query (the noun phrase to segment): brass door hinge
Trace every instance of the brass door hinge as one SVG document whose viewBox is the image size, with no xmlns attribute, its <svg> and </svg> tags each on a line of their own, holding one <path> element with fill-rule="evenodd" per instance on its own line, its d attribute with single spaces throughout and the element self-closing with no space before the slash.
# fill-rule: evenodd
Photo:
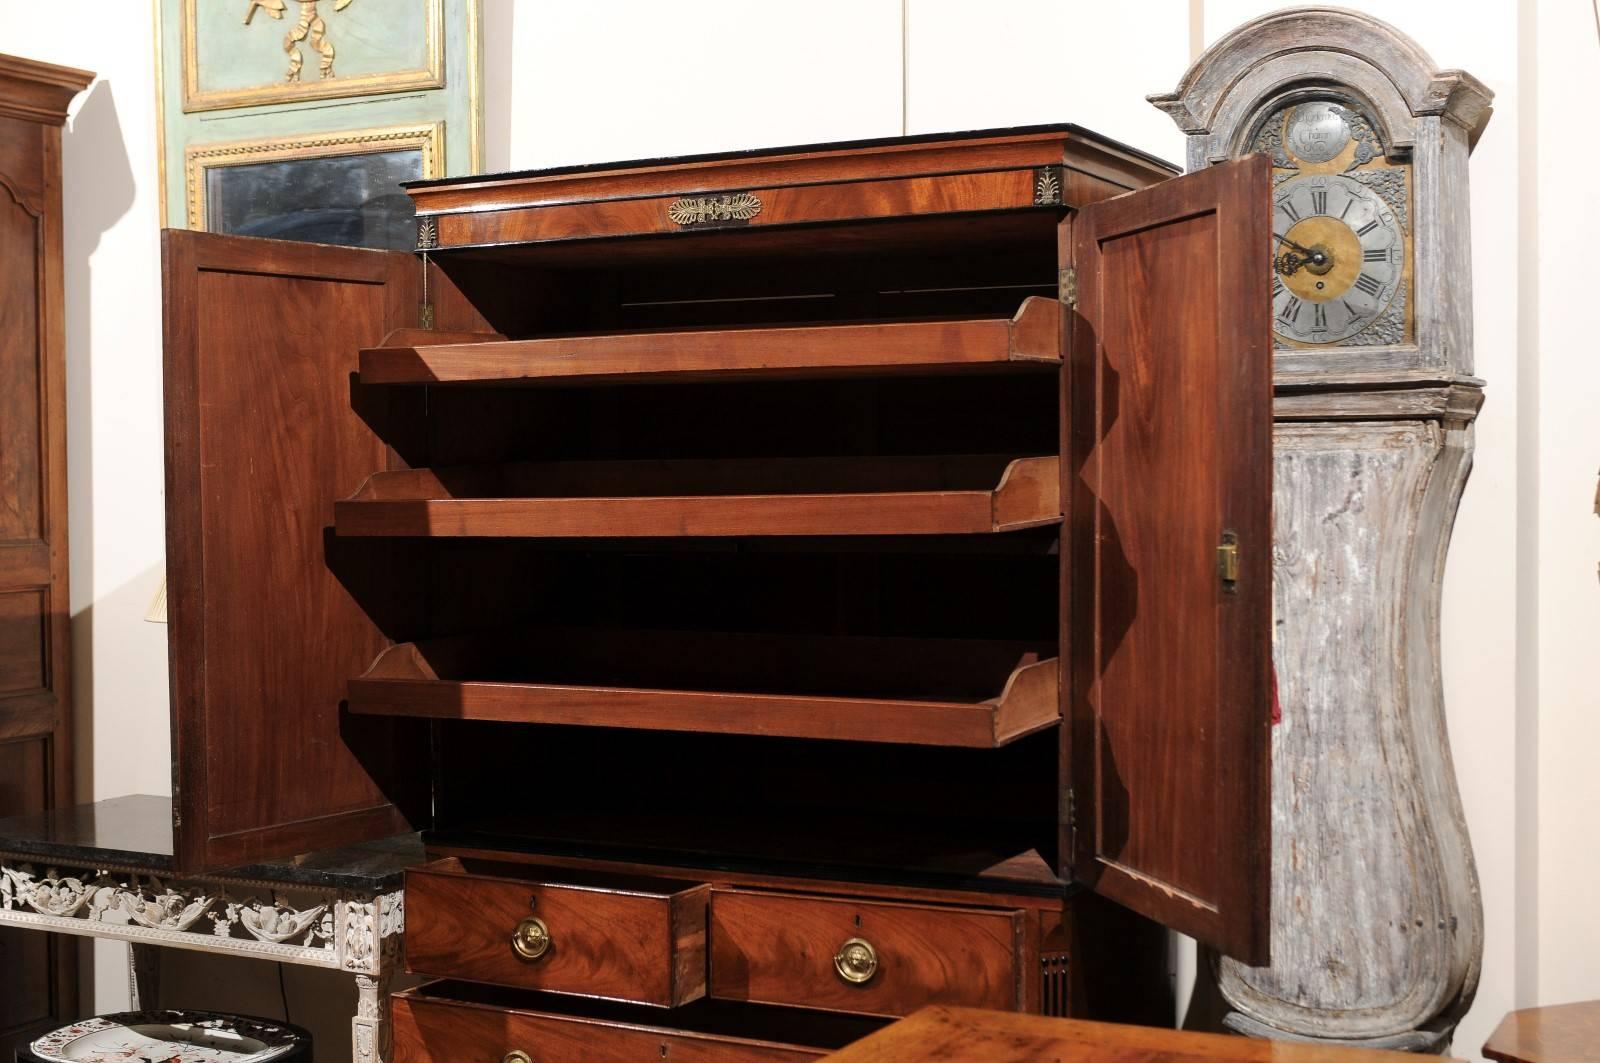
<svg viewBox="0 0 1600 1063">
<path fill-rule="evenodd" d="M 1224 591 L 1232 593 L 1236 591 L 1239 577 L 1239 554 L 1238 537 L 1236 533 L 1229 531 L 1223 533 L 1217 551 L 1217 562 L 1218 574 Z"/>
<path fill-rule="evenodd" d="M 1059 271 L 1059 281 L 1058 288 L 1060 301 L 1069 308 L 1075 309 L 1078 301 L 1077 273 L 1075 267 L 1067 267 Z"/>
<path fill-rule="evenodd" d="M 1065 792 L 1065 816 L 1068 834 L 1068 862 L 1071 863 L 1077 851 L 1077 818 L 1075 789 L 1069 787 Z"/>
</svg>

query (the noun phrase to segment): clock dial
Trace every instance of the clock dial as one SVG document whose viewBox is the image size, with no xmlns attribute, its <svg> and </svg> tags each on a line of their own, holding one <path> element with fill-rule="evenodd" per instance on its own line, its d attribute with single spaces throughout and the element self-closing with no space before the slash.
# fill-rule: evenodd
<svg viewBox="0 0 1600 1063">
<path fill-rule="evenodd" d="M 1352 338 L 1376 322 L 1387 311 L 1402 283 L 1405 261 L 1405 242 L 1402 226 L 1386 202 L 1360 181 L 1340 174 L 1293 177 L 1280 185 L 1274 197 L 1272 294 L 1276 334 L 1282 339 L 1302 343 L 1335 343 Z"/>
<path fill-rule="evenodd" d="M 1409 222 L 1409 164 L 1386 153 L 1377 128 L 1357 104 L 1338 98 L 1302 98 L 1272 109 L 1253 133 L 1252 149 L 1268 153 L 1274 161 L 1272 294 L 1276 343 L 1281 348 L 1402 344 L 1410 337 L 1411 248 L 1406 235 Z"/>
</svg>

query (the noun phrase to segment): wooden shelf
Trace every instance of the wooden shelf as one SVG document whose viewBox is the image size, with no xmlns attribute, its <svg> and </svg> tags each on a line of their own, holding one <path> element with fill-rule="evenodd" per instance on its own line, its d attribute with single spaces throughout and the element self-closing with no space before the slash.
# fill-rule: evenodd
<svg viewBox="0 0 1600 1063">
<path fill-rule="evenodd" d="M 1026 299 L 1012 319 L 982 318 L 960 320 L 650 332 L 512 340 L 491 333 L 442 335 L 431 344 L 427 333 L 412 329 L 389 337 L 384 346 L 360 352 L 361 382 L 371 384 L 511 383 L 532 384 L 744 378 L 760 376 L 774 379 L 850 375 L 924 374 L 1014 366 L 1060 366 L 1061 305 L 1058 300 L 1037 296 Z"/>
<path fill-rule="evenodd" d="M 1058 665 L 1050 650 L 1017 643 L 972 640 L 802 636 L 661 631 L 557 629 L 476 635 L 393 645 L 348 686 L 349 711 L 360 714 L 791 737 L 978 748 L 994 748 L 1060 722 Z"/>
<path fill-rule="evenodd" d="M 524 463 L 386 472 L 371 476 L 353 497 L 335 504 L 336 530 L 341 535 L 447 537 L 607 538 L 709 536 L 842 536 L 994 533 L 1061 522 L 1058 457 L 957 456 Z"/>
</svg>

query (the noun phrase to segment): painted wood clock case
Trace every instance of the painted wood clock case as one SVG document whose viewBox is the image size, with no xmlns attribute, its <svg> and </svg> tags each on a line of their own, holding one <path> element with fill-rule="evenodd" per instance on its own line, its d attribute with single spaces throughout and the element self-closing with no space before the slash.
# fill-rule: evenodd
<svg viewBox="0 0 1600 1063">
<path fill-rule="evenodd" d="M 1171 94 L 1151 97 L 1188 135 L 1188 166 L 1195 172 L 1259 150 L 1274 158 L 1274 269 L 1262 279 L 1275 288 L 1275 641 L 1285 720 L 1274 736 L 1273 964 L 1266 967 L 1221 960 L 1217 973 L 1230 1027 L 1253 1035 L 1441 1052 L 1476 991 L 1484 939 L 1477 878 L 1446 733 L 1439 656 L 1439 604 L 1451 528 L 1471 463 L 1474 419 L 1484 394 L 1473 367 L 1468 155 L 1490 115 L 1490 91 L 1465 71 L 1440 69 L 1414 41 L 1375 18 L 1336 8 L 1306 7 L 1276 12 L 1236 28 L 1200 57 Z M 1337 217 L 1351 201 L 1362 204 L 1355 230 Z M 1334 264 L 1307 262 L 1318 247 L 1333 251 Z M 1354 322 L 1336 308 L 1353 292 Z M 1324 306 L 1326 332 L 1317 335 L 1315 307 Z"/>
</svg>

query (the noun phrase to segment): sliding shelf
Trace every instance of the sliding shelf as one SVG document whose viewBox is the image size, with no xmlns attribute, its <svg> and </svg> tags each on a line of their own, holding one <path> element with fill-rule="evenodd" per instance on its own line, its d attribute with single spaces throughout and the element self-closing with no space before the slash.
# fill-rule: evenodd
<svg viewBox="0 0 1600 1063">
<path fill-rule="evenodd" d="M 360 352 L 360 381 L 371 384 L 493 383 L 498 384 L 579 383 L 767 377 L 774 378 L 938 373 L 1012 366 L 1060 366 L 1061 303 L 1038 295 L 1025 300 L 1014 317 L 957 320 L 647 332 L 513 340 L 493 334 L 447 334 L 430 343 L 428 333 L 409 329 L 389 337 L 389 345 Z"/>
<path fill-rule="evenodd" d="M 1058 457 L 940 456 L 523 463 L 385 472 L 370 476 L 354 496 L 335 504 L 335 525 L 339 535 L 374 536 L 573 538 L 720 536 L 849 536 L 995 533 L 1061 522 Z"/>
<path fill-rule="evenodd" d="M 1034 645 L 980 640 L 840 637 L 600 629 L 523 630 L 393 645 L 379 656 L 368 672 L 348 684 L 349 711 L 358 714 L 754 735 L 979 748 L 994 748 L 1060 722 L 1058 661 Z"/>
</svg>

